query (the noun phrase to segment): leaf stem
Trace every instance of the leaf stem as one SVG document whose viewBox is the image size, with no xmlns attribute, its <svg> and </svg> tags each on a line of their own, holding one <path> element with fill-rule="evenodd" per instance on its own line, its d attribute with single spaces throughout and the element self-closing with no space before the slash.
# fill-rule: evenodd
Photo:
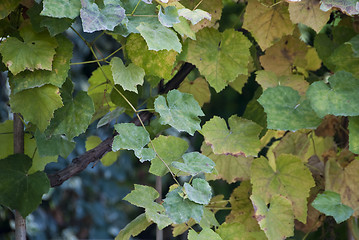
<svg viewBox="0 0 359 240">
<path fill-rule="evenodd" d="M 204 1 L 202 0 L 200 0 L 198 4 L 194 7 L 192 11 L 196 10 L 199 5 Z"/>
<path fill-rule="evenodd" d="M 132 17 L 134 13 L 142 0 L 139 0 L 137 4 L 131 13 L 131 15 Z"/>
</svg>

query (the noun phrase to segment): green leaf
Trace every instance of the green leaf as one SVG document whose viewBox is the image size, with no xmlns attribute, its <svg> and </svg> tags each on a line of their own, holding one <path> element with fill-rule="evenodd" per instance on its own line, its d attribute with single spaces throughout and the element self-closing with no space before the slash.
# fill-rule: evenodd
<svg viewBox="0 0 359 240">
<path fill-rule="evenodd" d="M 111 68 L 115 84 L 117 84 L 121 85 L 124 90 L 127 90 L 132 91 L 138 93 L 136 85 L 142 85 L 144 80 L 145 72 L 142 68 L 135 65 L 135 64 L 131 63 L 126 67 L 123 63 L 121 59 L 117 57 L 113 57 L 111 61 Z"/>
<path fill-rule="evenodd" d="M 222 33 L 212 28 L 208 29 L 206 28 L 197 33 L 197 41 L 190 40 L 188 47 L 188 52 L 187 61 L 193 63 L 199 70 L 213 88 L 218 92 L 224 89 L 228 83 L 234 81 L 239 74 L 247 74 L 248 70 L 247 67 L 250 55 L 249 49 L 251 45 L 250 41 L 241 33 L 233 30 L 227 30 Z"/>
<path fill-rule="evenodd" d="M 162 213 L 165 211 L 163 206 L 162 205 L 158 205 L 164 210 L 159 213 L 158 211 L 151 209 L 146 209 L 146 215 L 147 219 L 152 221 L 157 224 L 158 229 L 162 230 L 164 228 L 171 224 L 172 224 L 172 220 L 166 215 Z"/>
<path fill-rule="evenodd" d="M 359 62 L 359 57 L 355 57 L 354 54 L 352 47 L 348 44 L 343 44 L 334 50 L 332 54 L 329 58 L 328 61 L 335 66 L 335 72 L 342 71 L 346 71 L 351 73 L 357 78 L 359 78 L 359 70 L 357 66 L 358 66 Z"/>
<path fill-rule="evenodd" d="M 70 60 L 72 57 L 73 43 L 65 37 L 61 35 L 56 37 L 59 46 L 56 49 L 56 53 L 53 62 L 52 71 L 43 70 L 39 70 L 31 71 L 26 70 L 14 76 L 11 75 L 10 78 L 11 89 L 14 94 L 23 90 L 31 88 L 38 87 L 42 86 L 46 84 L 51 84 L 60 87 L 62 86 L 68 76 L 68 72 L 70 68 Z"/>
<path fill-rule="evenodd" d="M 337 116 L 354 116 L 359 115 L 359 97 L 357 93 L 359 89 L 359 78 L 355 78 L 352 74 L 344 71 L 340 71 L 332 75 L 328 80 L 329 85 L 321 81 L 315 82 L 311 84 L 307 92 L 308 99 L 309 99 L 312 107 L 318 115 L 318 116 L 323 117 L 328 114 L 331 114 Z"/>
<path fill-rule="evenodd" d="M 99 128 L 108 124 L 119 117 L 124 111 L 125 109 L 121 107 L 117 107 L 116 109 L 108 113 L 102 118 L 99 121 L 97 125 L 97 128 Z"/>
<path fill-rule="evenodd" d="M 148 221 L 145 213 L 143 213 L 137 217 L 128 224 L 127 224 L 125 228 L 122 229 L 116 237 L 115 240 L 128 240 L 132 237 L 131 236 L 135 237 L 143 231 L 153 223 L 152 221 Z"/>
<path fill-rule="evenodd" d="M 61 135 L 54 135 L 50 137 L 52 138 L 47 139 L 45 134 L 41 133 L 38 129 L 35 133 L 36 144 L 37 146 L 37 150 L 39 153 L 40 157 L 49 156 L 55 156 L 59 155 L 65 158 L 72 152 L 75 147 L 76 143 L 72 141 L 70 141 L 65 137 Z"/>
<path fill-rule="evenodd" d="M 6 17 L 13 11 L 14 11 L 21 1 L 22 0 L 2 0 L 0 4 L 0 19 L 2 19 Z"/>
<path fill-rule="evenodd" d="M 264 50 L 273 45 L 276 41 L 280 40 L 283 36 L 293 34 L 294 26 L 290 19 L 288 11 L 287 3 L 282 4 L 278 4 L 274 6 L 267 6 L 263 3 L 256 0 L 249 0 L 244 16 L 243 28 L 248 29 L 257 41 L 260 47 Z"/>
<path fill-rule="evenodd" d="M 173 27 L 173 25 L 180 22 L 179 17 L 179 15 L 175 6 L 168 6 L 164 8 L 164 13 L 162 12 L 162 8 L 160 8 L 160 10 L 158 13 L 158 18 L 161 24 L 166 27 Z"/>
<path fill-rule="evenodd" d="M 19 154 L 11 155 L 4 159 L 0 159 L 0 203 L 12 209 L 15 209 L 19 211 L 23 217 L 25 217 L 36 209 L 41 202 L 43 193 L 44 194 L 49 191 L 50 185 L 47 175 L 43 172 L 37 172 L 33 174 L 28 174 L 28 171 L 31 166 L 32 161 L 27 155 Z"/>
<path fill-rule="evenodd" d="M 164 50 L 173 50 L 179 53 L 181 52 L 182 48 L 182 46 L 176 34 L 173 30 L 169 29 L 158 23 L 153 23 L 153 24 L 145 22 L 142 22 L 136 29 L 138 30 L 141 35 L 145 40 L 148 46 L 148 49 L 157 51 Z"/>
<path fill-rule="evenodd" d="M 199 178 L 197 178 L 192 181 L 192 187 L 190 184 L 186 183 L 184 185 L 185 192 L 188 199 L 196 203 L 201 204 L 208 204 L 212 196 L 212 193 L 211 188 L 209 184 L 206 180 Z"/>
<path fill-rule="evenodd" d="M 152 148 L 142 148 L 138 150 L 135 150 L 135 154 L 138 159 L 139 157 L 140 162 L 143 163 L 145 161 L 149 161 L 153 160 L 156 156 L 156 154 Z"/>
<path fill-rule="evenodd" d="M 215 116 L 204 124 L 202 129 L 202 133 L 205 139 L 206 145 L 211 145 L 212 149 L 215 154 L 225 154 L 251 156 L 257 156 L 260 149 L 260 142 L 258 136 L 262 129 L 259 125 L 249 120 L 233 115 L 228 120 L 229 130 L 225 120 L 219 117 Z"/>
<path fill-rule="evenodd" d="M 352 55 L 355 57 L 359 57 L 359 34 L 358 34 L 349 41 L 348 44 L 350 44 L 352 48 L 354 54 Z"/>
<path fill-rule="evenodd" d="M 129 202 L 134 205 L 148 209 L 151 209 L 157 211 L 161 211 L 161 205 L 153 201 L 159 197 L 159 194 L 154 188 L 147 186 L 135 184 L 135 190 L 132 190 L 131 193 L 127 194 L 123 199 Z"/>
<path fill-rule="evenodd" d="M 302 100 L 298 92 L 290 87 L 278 86 L 274 88 L 269 88 L 262 93 L 261 97 L 257 100 L 264 108 L 264 110 L 267 114 L 267 125 L 268 129 L 287 130 L 294 131 L 305 128 L 308 129 L 314 129 L 320 124 L 321 120 L 316 114 L 311 107 L 308 99 Z"/>
<path fill-rule="evenodd" d="M 180 34 L 182 38 L 185 36 L 186 36 L 194 40 L 196 40 L 196 38 L 195 34 L 190 27 L 189 23 L 187 21 L 184 17 L 179 17 L 180 22 L 175 24 L 173 24 L 173 27 L 176 32 Z"/>
<path fill-rule="evenodd" d="M 312 206 L 319 211 L 327 215 L 332 216 L 333 216 L 336 222 L 339 223 L 343 222 L 350 218 L 351 216 L 354 212 L 352 208 L 342 203 L 340 194 L 330 191 L 326 191 L 321 194 L 318 194 L 314 201 L 312 202 Z"/>
<path fill-rule="evenodd" d="M 358 5 L 356 0 L 345 0 L 341 1 L 335 0 L 322 0 L 321 3 L 320 9 L 323 11 L 327 11 L 333 8 L 338 9 L 345 13 L 349 15 L 355 15 L 359 14 L 359 12 Z"/>
<path fill-rule="evenodd" d="M 194 25 L 204 19 L 209 19 L 207 20 L 211 21 L 211 15 L 207 12 L 200 9 L 191 10 L 186 8 L 181 8 L 183 9 L 179 9 L 178 12 L 179 16 L 181 16 L 191 21 L 192 25 Z"/>
<path fill-rule="evenodd" d="M 176 59 L 177 53 L 173 50 L 169 51 L 165 50 L 157 51 L 149 50 L 145 41 L 139 34 L 131 34 L 127 39 L 125 48 L 128 55 L 132 62 L 145 70 L 146 75 L 152 75 L 157 76 L 166 80 L 169 80 L 172 76 L 172 71 L 173 65 Z"/>
<path fill-rule="evenodd" d="M 44 0 L 43 3 L 43 9 L 41 13 L 41 15 L 58 18 L 69 18 L 73 19 L 77 17 L 80 13 L 81 4 L 81 0 Z"/>
<path fill-rule="evenodd" d="M 197 152 L 190 152 L 192 153 L 187 153 L 182 156 L 183 160 L 184 158 L 184 163 L 178 162 L 172 162 L 172 166 L 184 172 L 188 173 L 192 175 L 196 175 L 202 172 L 205 173 L 210 173 L 213 171 L 215 164 L 211 159 Z"/>
<path fill-rule="evenodd" d="M 164 207 L 168 216 L 172 219 L 174 223 L 182 223 L 187 222 L 191 217 L 199 223 L 201 219 L 203 214 L 203 205 L 193 202 L 188 199 L 186 199 L 182 198 L 180 194 L 183 194 L 182 189 L 179 187 L 168 193 L 167 194 L 163 204 Z"/>
<path fill-rule="evenodd" d="M 29 121 L 37 125 L 40 131 L 44 131 L 49 124 L 50 120 L 53 116 L 55 110 L 63 106 L 62 99 L 60 96 L 59 90 L 57 87 L 50 85 L 46 85 L 41 87 L 25 90 L 10 96 L 10 105 L 13 112 L 21 113 L 26 121 Z M 32 103 L 29 108 L 28 103 Z"/>
<path fill-rule="evenodd" d="M 265 233 L 268 239 L 268 240 L 283 239 L 294 235 L 293 228 L 294 230 L 294 224 L 293 213 L 291 203 L 288 199 L 283 196 L 277 195 L 273 196 L 270 201 L 268 206 L 264 199 L 261 198 L 261 195 L 257 195 L 253 194 L 251 198 L 255 211 L 255 216 L 261 228 Z"/>
<path fill-rule="evenodd" d="M 349 124 L 348 128 L 349 132 L 349 150 L 354 153 L 359 154 L 359 117 L 349 117 Z"/>
<path fill-rule="evenodd" d="M 204 78 L 200 77 L 192 81 L 183 81 L 178 89 L 179 91 L 192 94 L 195 99 L 201 107 L 205 104 L 203 103 L 209 103 L 210 101 L 211 95 L 210 90 L 208 84 Z"/>
<path fill-rule="evenodd" d="M 205 228 L 198 234 L 193 230 L 191 229 L 188 234 L 188 240 L 209 240 L 207 239 L 216 240 L 222 240 L 222 239 L 219 235 L 209 228 Z"/>
<path fill-rule="evenodd" d="M 254 231 L 249 231 L 246 229 L 246 225 L 245 225 L 240 222 L 228 223 L 224 222 L 216 231 L 220 236 L 223 240 L 266 240 L 268 239 L 264 233 L 264 232 L 259 229 L 260 230 Z"/>
<path fill-rule="evenodd" d="M 109 166 L 111 165 L 118 159 L 119 153 L 116 153 L 112 151 L 108 151 L 101 159 L 101 163 L 105 166 Z M 102 141 L 98 136 L 91 136 L 86 139 L 86 146 L 85 144 L 86 151 L 88 151 L 94 148 L 99 145 Z"/>
<path fill-rule="evenodd" d="M 159 176 L 163 176 L 169 171 L 162 161 L 163 160 L 169 167 L 173 161 L 178 161 L 186 151 L 188 147 L 188 143 L 183 139 L 172 136 L 165 136 L 161 135 L 153 140 L 152 144 L 156 150 L 157 154 L 162 158 L 160 160 L 158 156 L 151 161 L 151 166 L 149 172 L 153 174 Z"/>
<path fill-rule="evenodd" d="M 24 41 L 21 41 L 15 37 L 10 37 L 3 41 L 0 47 L 0 52 L 3 58 L 2 60 L 9 69 L 11 73 L 15 75 L 22 71 L 27 70 L 33 71 L 36 69 L 52 70 L 52 63 L 55 53 L 55 49 L 58 45 L 55 38 L 51 38 L 47 32 L 35 33 L 32 28 L 28 21 L 21 26 L 20 30 L 20 34 Z"/>
<path fill-rule="evenodd" d="M 167 95 L 167 103 L 165 97 L 161 96 L 157 97 L 154 103 L 155 109 L 160 115 L 161 117 L 160 119 L 162 124 L 168 124 L 180 131 L 184 131 L 192 135 L 193 135 L 196 130 L 200 130 L 200 120 L 198 116 L 205 116 L 197 102 L 191 94 L 182 93 L 177 90 L 171 90 Z"/>
<path fill-rule="evenodd" d="M 82 21 L 83 31 L 90 33 L 97 31 L 104 30 L 108 30 L 112 31 L 115 27 L 121 23 L 125 16 L 125 9 L 119 4 L 115 4 L 115 2 L 108 1 L 104 1 L 104 7 L 100 9 L 97 4 L 92 2 L 89 0 L 81 0 L 82 7 L 80 11 L 80 16 Z"/>
<path fill-rule="evenodd" d="M 281 154 L 275 161 L 275 170 L 270 166 L 268 160 L 262 157 L 253 161 L 251 171 L 251 182 L 253 186 L 253 195 L 261 196 L 266 203 L 269 203 L 271 197 L 279 194 L 288 198 L 291 202 L 293 206 L 293 211 L 296 219 L 304 223 L 306 222 L 307 214 L 307 199 L 309 196 L 310 189 L 315 186 L 315 184 L 311 173 L 307 167 L 302 162 L 300 158 L 287 154 Z"/>
<path fill-rule="evenodd" d="M 209 180 L 223 179 L 229 183 L 237 182 L 238 180 L 242 181 L 250 179 L 250 170 L 253 159 L 253 157 L 235 156 L 223 154 L 214 154 L 210 146 L 203 143 L 201 148 L 202 154 L 212 159 L 216 166 L 215 171 L 209 174 L 206 174 L 206 179 Z"/>
<path fill-rule="evenodd" d="M 112 145 L 112 149 L 113 151 L 117 151 L 121 149 L 134 150 L 139 150 L 141 149 L 150 142 L 150 140 L 149 133 L 141 126 L 137 126 L 133 123 L 121 123 L 115 125 L 115 128 L 119 135 L 115 136 Z"/>
<path fill-rule="evenodd" d="M 63 107 L 55 111 L 54 117 L 51 121 L 50 126 L 47 128 L 45 133 L 48 135 L 59 134 L 65 134 L 69 140 L 85 132 L 90 122 L 95 111 L 94 104 L 91 98 L 83 91 L 79 91 L 74 99 L 69 99 L 65 102 Z"/>
</svg>

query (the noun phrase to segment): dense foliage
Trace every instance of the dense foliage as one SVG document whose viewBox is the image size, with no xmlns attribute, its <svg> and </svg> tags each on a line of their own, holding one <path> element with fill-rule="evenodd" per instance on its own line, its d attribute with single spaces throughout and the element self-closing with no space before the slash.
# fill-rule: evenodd
<svg viewBox="0 0 359 240">
<path fill-rule="evenodd" d="M 293 236 L 305 236 L 323 226 L 324 235 L 333 230 L 331 219 L 338 223 L 347 221 L 352 235 L 359 239 L 356 219 L 359 215 L 359 159 L 355 159 L 359 151 L 359 21 L 354 15 L 359 15 L 359 1 L 313 0 L 291 1 L 251 0 L 247 1 L 195 0 L 168 1 L 128 0 L 3 0 L 0 4 L 0 69 L 7 74 L 9 89 L 9 111 L 22 117 L 25 127 L 25 154 L 14 154 L 12 119 L 0 124 L 0 205 L 19 211 L 25 218 L 39 206 L 43 195 L 85 169 L 90 163 L 100 161 L 109 168 L 113 167 L 119 152 L 130 151 L 142 164 L 149 164 L 148 172 L 158 177 L 170 176 L 172 184 L 162 197 L 160 188 L 134 183 L 133 190 L 122 199 L 145 210 L 117 234 L 116 239 L 128 239 L 139 234 L 154 223 L 160 230 L 172 225 L 174 237 L 188 231 L 188 239 L 283 239 Z M 242 116 L 232 113 L 226 113 L 228 117 L 207 115 L 203 107 L 211 104 L 211 97 L 231 88 L 241 94 L 247 82 L 253 79 L 259 84 L 252 100 L 248 103 Z M 74 139 L 89 130 L 89 126 L 111 129 L 114 123 L 113 136 L 103 141 L 97 136 L 86 137 L 86 151 L 61 170 L 51 174 L 43 172 L 46 166 L 60 157 L 67 158 L 76 146 Z M 72 42 L 67 37 L 70 33 L 83 41 L 91 54 L 90 61 L 75 62 Z M 76 86 L 76 78 L 71 73 L 76 65 L 96 65 L 86 83 L 88 87 Z M 219 179 L 238 184 L 227 200 L 223 195 L 215 195 L 215 182 Z M 120 46 L 105 57 L 96 46 L 106 35 L 112 37 Z M 204 137 L 199 151 L 185 140 Z M 223 222 L 216 219 L 216 212 L 230 209 Z M 80 19 L 83 32 L 73 27 Z M 124 114 L 133 119 L 125 122 Z"/>
</svg>

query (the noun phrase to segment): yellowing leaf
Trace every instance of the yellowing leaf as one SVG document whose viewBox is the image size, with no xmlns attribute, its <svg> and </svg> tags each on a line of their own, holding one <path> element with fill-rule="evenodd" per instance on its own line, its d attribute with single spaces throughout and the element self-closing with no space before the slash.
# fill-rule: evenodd
<svg viewBox="0 0 359 240">
<path fill-rule="evenodd" d="M 257 156 L 259 150 L 260 142 L 258 136 L 262 129 L 259 125 L 249 120 L 233 115 L 228 119 L 229 129 L 228 128 L 225 120 L 219 117 L 215 116 L 210 120 L 206 122 L 202 129 L 202 133 L 205 139 L 206 144 L 211 145 L 212 149 L 215 154 L 227 154 L 236 155 L 253 156 Z"/>
<path fill-rule="evenodd" d="M 289 7 L 290 19 L 291 19 L 293 23 L 301 23 L 306 25 L 310 27 L 316 31 L 317 32 L 319 32 L 322 28 L 328 21 L 330 17 L 331 11 L 324 12 L 324 11 L 320 9 L 320 1 L 318 0 L 301 0 L 303 1 L 289 2 Z"/>
<path fill-rule="evenodd" d="M 342 203 L 349 206 L 355 210 L 353 216 L 358 217 L 359 215 L 359 190 L 358 192 L 359 176 L 358 174 L 359 170 L 359 160 L 356 159 L 350 163 L 350 164 L 343 168 L 338 163 L 333 160 L 329 160 L 326 164 L 325 171 L 326 180 L 325 185 L 325 189 L 328 190 L 339 193 L 341 196 Z"/>
<path fill-rule="evenodd" d="M 291 236 L 294 234 L 294 221 L 292 208 L 290 200 L 285 197 L 280 195 L 276 195 L 271 198 L 269 202 L 266 202 L 261 196 L 263 195 L 252 195 L 251 198 L 255 211 L 255 216 L 261 228 L 265 233 L 268 239 L 269 240 L 281 240 Z"/>
<path fill-rule="evenodd" d="M 204 78 L 200 77 L 191 82 L 187 80 L 183 81 L 178 89 L 179 91 L 192 94 L 201 107 L 205 104 L 203 103 L 209 103 L 210 101 L 211 95 L 210 90 L 208 84 Z"/>
<path fill-rule="evenodd" d="M 253 161 L 251 172 L 251 182 L 253 185 L 253 195 L 263 196 L 263 200 L 268 204 L 271 198 L 277 194 L 283 195 L 291 201 L 295 218 L 302 222 L 306 223 L 307 213 L 307 197 L 308 199 L 310 189 L 315 186 L 313 178 L 309 170 L 302 162 L 300 158 L 287 154 L 283 154 L 275 160 L 275 170 L 270 166 L 268 160 L 262 157 Z"/>
<path fill-rule="evenodd" d="M 264 233 L 264 232 L 260 230 L 256 231 L 248 231 L 248 230 L 245 225 L 239 222 L 230 223 L 224 222 L 216 231 L 220 236 L 223 240 L 267 240 L 267 238 Z"/>
<path fill-rule="evenodd" d="M 290 21 L 287 7 L 288 5 L 287 3 L 283 2 L 272 7 L 263 4 L 256 0 L 250 0 L 247 5 L 245 14 L 244 15 L 244 22 L 243 27 L 249 30 L 255 38 L 262 49 L 264 50 L 271 46 L 276 42 L 280 40 L 283 36 L 287 35 L 291 35 L 294 29 L 294 24 Z"/>
</svg>

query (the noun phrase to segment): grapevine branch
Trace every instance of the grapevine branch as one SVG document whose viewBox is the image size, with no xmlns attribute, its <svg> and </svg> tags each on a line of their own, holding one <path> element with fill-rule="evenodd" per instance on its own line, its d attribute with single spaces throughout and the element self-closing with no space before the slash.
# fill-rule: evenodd
<svg viewBox="0 0 359 240">
<path fill-rule="evenodd" d="M 95 162 L 101 159 L 107 152 L 111 151 L 114 136 L 108 138 L 102 142 L 97 146 L 72 160 L 72 162 L 65 168 L 57 172 L 52 174 L 47 174 L 50 181 L 51 187 L 59 186 L 67 180 L 73 176 L 79 173 L 85 169 L 90 163 Z M 178 88 L 180 84 L 185 78 L 193 69 L 195 66 L 189 63 L 185 63 L 174 77 L 163 87 L 159 89 L 159 94 L 167 94 L 170 90 Z M 146 111 L 138 113 L 143 123 L 144 122 L 149 121 L 153 115 L 153 113 Z M 131 122 L 138 126 L 141 126 L 141 122 L 139 118 L 135 116 Z"/>
</svg>

